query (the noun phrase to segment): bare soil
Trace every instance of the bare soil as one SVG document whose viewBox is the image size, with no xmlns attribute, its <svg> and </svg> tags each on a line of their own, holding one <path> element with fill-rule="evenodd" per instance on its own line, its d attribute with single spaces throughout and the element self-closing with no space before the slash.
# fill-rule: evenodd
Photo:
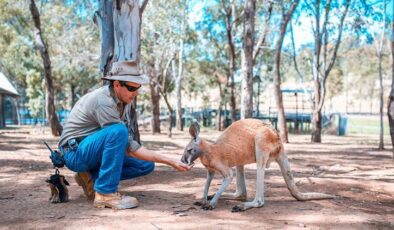
<svg viewBox="0 0 394 230">
<path fill-rule="evenodd" d="M 277 164 L 272 162 L 271 168 L 267 169 L 265 179 L 266 197 L 264 207 L 233 214 L 230 209 L 240 201 L 219 200 L 216 210 L 205 211 L 192 204 L 202 196 L 206 173 L 204 168 L 198 161 L 191 171 L 182 173 L 162 164 L 157 164 L 154 172 L 148 176 L 121 182 L 120 192 L 137 197 L 140 203 L 139 207 L 135 209 L 116 211 L 109 209 L 97 209 L 83 196 L 83 192 L 73 179 L 73 172 L 67 169 L 60 169 L 69 182 L 70 199 L 69 203 L 55 204 L 48 202 L 50 191 L 45 181 L 53 171 L 49 158 L 49 154 L 41 140 L 45 140 L 54 148 L 58 139 L 50 136 L 48 129 L 44 132 L 38 128 L 25 127 L 0 130 L 0 229 L 245 229 L 394 229 L 394 163 L 388 137 L 385 141 L 387 150 L 377 151 L 377 136 L 362 135 L 341 137 L 324 135 L 322 144 L 310 144 L 308 135 L 290 135 L 290 143 L 285 146 L 298 187 L 303 191 L 316 191 L 338 195 L 339 199 L 301 202 L 295 200 L 287 189 Z M 165 134 L 155 135 L 142 131 L 142 138 L 145 146 L 160 153 L 179 159 L 189 139 L 188 131 L 175 133 L 171 140 Z M 253 199 L 255 192 L 255 165 L 247 165 L 246 170 L 248 193 L 248 200 Z M 213 140 L 220 134 L 216 131 L 202 130 L 201 136 Z M 212 182 L 211 191 L 214 192 L 219 187 L 222 179 L 219 175 Z M 235 179 L 228 190 L 235 190 Z"/>
</svg>

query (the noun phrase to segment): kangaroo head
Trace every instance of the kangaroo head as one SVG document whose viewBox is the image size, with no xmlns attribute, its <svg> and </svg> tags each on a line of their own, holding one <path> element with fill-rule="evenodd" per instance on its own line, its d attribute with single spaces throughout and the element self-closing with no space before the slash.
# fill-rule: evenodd
<svg viewBox="0 0 394 230">
<path fill-rule="evenodd" d="M 200 128 L 197 122 L 196 122 L 190 126 L 189 130 L 190 136 L 191 134 L 192 139 L 189 143 L 185 148 L 184 153 L 181 159 L 181 163 L 182 162 L 189 165 L 193 164 L 194 160 L 195 160 L 201 155 L 202 151 L 200 147 L 201 141 L 200 137 L 199 136 Z"/>
</svg>

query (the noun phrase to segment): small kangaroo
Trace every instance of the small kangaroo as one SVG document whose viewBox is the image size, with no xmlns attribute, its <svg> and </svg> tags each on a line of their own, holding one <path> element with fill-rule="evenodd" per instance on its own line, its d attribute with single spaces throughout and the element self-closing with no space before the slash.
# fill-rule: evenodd
<svg viewBox="0 0 394 230">
<path fill-rule="evenodd" d="M 191 166 L 198 157 L 208 172 L 201 204 L 195 203 L 201 205 L 204 210 L 210 210 L 214 209 L 219 198 L 231 182 L 233 177 L 232 167 L 236 166 L 236 193 L 227 195 L 228 199 L 246 200 L 247 195 L 244 171 L 244 165 L 252 163 L 257 163 L 256 178 L 256 192 L 255 199 L 250 202 L 245 202 L 231 208 L 233 212 L 244 211 L 251 208 L 263 207 L 264 203 L 264 170 L 269 167 L 270 163 L 275 160 L 279 165 L 283 176 L 290 192 L 293 197 L 300 201 L 326 199 L 331 199 L 336 196 L 320 193 L 301 193 L 298 189 L 293 178 L 286 154 L 278 132 L 269 124 L 256 119 L 245 119 L 234 122 L 219 136 L 215 143 L 211 143 L 199 137 L 200 129 L 198 123 L 195 123 L 188 129 L 192 139 L 185 149 L 181 161 Z M 222 185 L 212 198 L 208 203 L 208 192 L 210 184 L 216 171 L 224 177 Z"/>
</svg>

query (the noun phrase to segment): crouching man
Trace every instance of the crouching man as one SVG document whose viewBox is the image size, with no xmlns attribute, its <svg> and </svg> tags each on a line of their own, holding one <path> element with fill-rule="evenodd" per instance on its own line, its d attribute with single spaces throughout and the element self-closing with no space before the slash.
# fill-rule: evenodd
<svg viewBox="0 0 394 230">
<path fill-rule="evenodd" d="M 124 122 L 136 119 L 136 115 L 131 116 L 125 112 L 137 95 L 141 85 L 148 83 L 148 78 L 144 75 L 139 73 L 139 68 L 133 61 L 114 63 L 110 75 L 102 78 L 110 81 L 110 85 L 103 86 L 81 97 L 72 110 L 65 124 L 59 143 L 59 147 L 64 157 L 67 168 L 78 173 L 75 176 L 76 181 L 83 189 L 86 196 L 94 201 L 94 207 L 102 208 L 107 207 L 115 209 L 124 209 L 138 207 L 138 201 L 134 197 L 122 195 L 118 192 L 119 181 L 146 175 L 154 170 L 154 162 L 166 164 L 179 171 L 187 171 L 191 168 L 177 160 L 172 159 L 149 150 L 142 146 L 135 139 L 133 127 L 127 128 Z"/>
</svg>

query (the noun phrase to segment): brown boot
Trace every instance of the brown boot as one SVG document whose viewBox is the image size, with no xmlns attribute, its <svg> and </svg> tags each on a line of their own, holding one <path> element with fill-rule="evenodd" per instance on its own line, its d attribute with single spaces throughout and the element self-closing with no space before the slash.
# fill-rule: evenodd
<svg viewBox="0 0 394 230">
<path fill-rule="evenodd" d="M 117 192 L 110 194 L 101 194 L 96 192 L 95 194 L 94 207 L 99 208 L 104 208 L 106 207 L 119 210 L 124 209 L 128 209 L 138 207 L 138 201 L 135 197 L 121 195 L 119 192 Z"/>
<path fill-rule="evenodd" d="M 94 187 L 94 180 L 90 178 L 90 173 L 86 172 L 79 172 L 81 173 L 76 173 L 74 177 L 78 185 L 82 187 L 84 191 L 84 193 L 88 200 L 94 200 L 95 196 Z"/>
</svg>

